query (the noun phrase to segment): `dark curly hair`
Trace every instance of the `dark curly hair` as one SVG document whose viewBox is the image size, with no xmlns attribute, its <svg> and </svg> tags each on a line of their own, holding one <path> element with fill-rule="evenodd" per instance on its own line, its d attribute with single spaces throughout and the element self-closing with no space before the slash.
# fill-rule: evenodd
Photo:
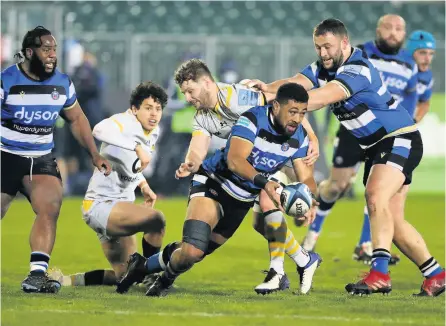
<svg viewBox="0 0 446 326">
<path fill-rule="evenodd" d="M 214 80 L 210 71 L 208 67 L 202 60 L 194 58 L 184 62 L 179 66 L 175 72 L 174 76 L 175 82 L 180 86 L 183 82 L 191 80 L 196 81 L 201 77 L 205 75 Z"/>
<path fill-rule="evenodd" d="M 167 103 L 168 97 L 166 91 L 159 85 L 151 81 L 147 81 L 139 84 L 132 92 L 130 98 L 130 106 L 134 106 L 138 109 L 143 101 L 148 98 L 151 97 L 164 108 Z"/>
<path fill-rule="evenodd" d="M 308 93 L 305 89 L 304 87 L 299 84 L 293 83 L 286 83 L 279 87 L 276 97 L 276 101 L 280 103 L 280 104 L 284 104 L 291 100 L 295 101 L 299 103 L 307 103 L 309 98 Z"/>
</svg>

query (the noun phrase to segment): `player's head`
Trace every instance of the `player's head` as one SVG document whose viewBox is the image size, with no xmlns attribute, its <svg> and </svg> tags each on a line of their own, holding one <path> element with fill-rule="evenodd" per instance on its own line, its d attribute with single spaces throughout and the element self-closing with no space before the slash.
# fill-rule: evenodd
<svg viewBox="0 0 446 326">
<path fill-rule="evenodd" d="M 139 83 L 139 85 L 132 91 L 130 98 L 130 103 L 132 112 L 145 130 L 150 131 L 157 127 L 161 119 L 163 110 L 167 102 L 168 97 L 166 91 L 159 85 L 150 81 Z"/>
<path fill-rule="evenodd" d="M 324 68 L 332 70 L 335 70 L 341 66 L 344 61 L 344 53 L 349 51 L 350 47 L 348 32 L 343 22 L 337 19 L 331 18 L 321 22 L 314 28 L 313 35 L 314 45 L 320 61 Z"/>
<path fill-rule="evenodd" d="M 419 30 L 412 32 L 406 43 L 406 48 L 408 52 L 412 55 L 416 62 L 420 71 L 425 71 L 429 69 L 436 50 L 436 41 L 433 35 L 426 31 Z"/>
<path fill-rule="evenodd" d="M 381 51 L 387 54 L 397 54 L 403 45 L 406 33 L 406 25 L 404 20 L 401 16 L 390 14 L 381 17 L 378 21 L 376 31 L 376 43 Z"/>
<path fill-rule="evenodd" d="M 180 88 L 182 93 L 185 95 L 187 102 L 191 104 L 197 109 L 213 108 L 215 105 L 215 101 L 218 91 L 215 85 L 215 82 L 209 69 L 205 63 L 202 60 L 194 58 L 186 61 L 181 64 L 176 71 L 174 77 L 175 81 Z"/>
<path fill-rule="evenodd" d="M 278 89 L 275 100 L 273 102 L 273 114 L 275 126 L 279 128 L 282 132 L 288 136 L 293 135 L 299 125 L 302 121 L 307 111 L 308 99 L 309 98 L 308 93 L 301 85 L 294 83 L 285 83 Z"/>
<path fill-rule="evenodd" d="M 41 80 L 49 78 L 55 71 L 57 64 L 57 57 L 56 53 L 57 43 L 51 32 L 42 26 L 39 26 L 27 32 L 23 39 L 22 44 L 21 53 L 25 60 L 29 62 L 29 71 L 40 78 Z"/>
</svg>

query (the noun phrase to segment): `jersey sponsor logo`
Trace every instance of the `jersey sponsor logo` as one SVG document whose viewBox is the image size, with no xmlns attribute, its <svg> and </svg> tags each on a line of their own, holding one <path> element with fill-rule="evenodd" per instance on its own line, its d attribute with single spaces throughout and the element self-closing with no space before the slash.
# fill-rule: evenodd
<svg viewBox="0 0 446 326">
<path fill-rule="evenodd" d="M 251 155 L 252 155 L 253 161 L 253 166 L 255 167 L 259 165 L 263 165 L 268 167 L 272 169 L 273 168 L 277 167 L 281 162 L 277 162 L 276 160 L 267 158 L 268 157 L 259 157 L 260 151 L 253 151 Z"/>
<path fill-rule="evenodd" d="M 15 118 L 25 122 L 26 124 L 30 124 L 34 121 L 42 120 L 49 121 L 53 121 L 57 119 L 59 115 L 59 112 L 49 111 L 35 111 L 27 112 L 23 106 L 20 111 L 15 112 L 14 117 Z"/>
<path fill-rule="evenodd" d="M 137 180 L 138 178 L 137 176 L 133 177 L 129 176 L 126 176 L 122 174 L 119 175 L 119 176 L 121 180 L 129 182 L 133 182 Z"/>
<path fill-rule="evenodd" d="M 251 121 L 247 118 L 243 116 L 241 117 L 240 117 L 236 124 L 237 125 L 245 127 L 248 127 L 250 125 Z"/>
<path fill-rule="evenodd" d="M 386 76 L 382 76 L 382 79 L 383 81 L 387 87 L 394 87 L 398 89 L 402 90 L 406 89 L 407 85 L 407 82 L 398 78 L 393 77 L 389 76 L 385 77 Z"/>
<path fill-rule="evenodd" d="M 252 91 L 241 89 L 238 94 L 238 104 L 242 106 L 247 106 L 251 105 L 252 106 L 256 106 L 258 102 L 258 99 L 259 93 L 254 92 Z"/>
</svg>

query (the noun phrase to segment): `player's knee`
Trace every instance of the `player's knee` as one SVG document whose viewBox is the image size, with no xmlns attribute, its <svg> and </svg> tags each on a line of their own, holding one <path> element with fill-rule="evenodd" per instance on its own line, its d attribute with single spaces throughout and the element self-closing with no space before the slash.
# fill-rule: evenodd
<svg viewBox="0 0 446 326">
<path fill-rule="evenodd" d="M 365 192 L 365 197 L 369 213 L 373 215 L 373 212 L 377 210 L 378 209 L 385 209 L 389 208 L 389 203 L 388 199 L 383 196 L 382 192 L 377 189 L 369 189 L 367 188 Z"/>
<path fill-rule="evenodd" d="M 334 180 L 330 179 L 322 182 L 321 181 L 320 188 L 320 195 L 327 200 L 337 200 L 343 192 L 347 188 L 349 184 L 349 180 Z"/>
<path fill-rule="evenodd" d="M 188 244 L 188 246 L 183 246 L 185 250 L 182 250 L 182 253 L 187 256 L 185 257 L 189 260 L 196 262 L 202 259 L 202 257 L 207 250 L 209 244 L 211 233 L 211 228 L 209 224 L 205 222 L 198 220 L 192 220 L 190 219 L 185 221 L 183 228 L 183 237 L 182 242 Z"/>
<path fill-rule="evenodd" d="M 153 210 L 148 213 L 146 227 L 144 231 L 148 233 L 163 233 L 166 226 L 166 221 L 164 215 L 161 211 L 155 210 Z"/>
</svg>

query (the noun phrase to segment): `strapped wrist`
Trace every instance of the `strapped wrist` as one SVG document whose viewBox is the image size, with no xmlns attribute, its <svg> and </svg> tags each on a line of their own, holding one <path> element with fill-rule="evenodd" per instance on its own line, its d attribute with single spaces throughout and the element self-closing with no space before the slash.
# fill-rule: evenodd
<svg viewBox="0 0 446 326">
<path fill-rule="evenodd" d="M 264 189 L 267 183 L 268 183 L 268 179 L 260 173 L 259 173 L 254 177 L 253 181 L 254 185 L 262 189 Z"/>
</svg>

